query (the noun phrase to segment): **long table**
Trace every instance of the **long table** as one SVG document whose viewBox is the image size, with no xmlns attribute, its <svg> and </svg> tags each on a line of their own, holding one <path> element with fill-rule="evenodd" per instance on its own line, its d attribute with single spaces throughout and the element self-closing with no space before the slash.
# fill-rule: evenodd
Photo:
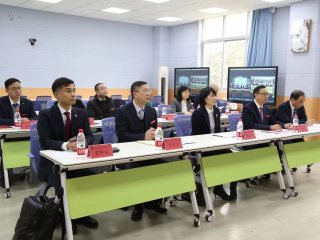
<svg viewBox="0 0 320 240">
<path fill-rule="evenodd" d="M 110 157 L 93 159 L 78 156 L 73 152 L 66 152 L 47 150 L 41 151 L 41 155 L 53 162 L 60 167 L 61 184 L 66 192 L 63 197 L 68 239 L 73 239 L 71 219 L 102 212 L 185 192 L 190 192 L 195 219 L 194 223 L 196 227 L 199 222 L 199 212 L 194 194 L 195 190 L 193 172 L 189 161 L 185 160 L 134 169 L 124 170 L 105 174 L 101 174 L 72 179 L 66 179 L 66 172 L 74 170 L 117 164 L 177 156 L 184 156 L 188 153 L 195 152 L 199 153 L 216 150 L 267 143 L 271 144 L 269 148 L 258 149 L 204 158 L 199 157 L 198 161 L 201 166 L 200 177 L 205 197 L 207 211 L 204 218 L 208 221 L 212 221 L 213 210 L 208 188 L 216 185 L 272 172 L 276 172 L 281 190 L 285 198 L 289 197 L 280 172 L 281 166 L 276 148 L 273 144 L 285 140 L 320 134 L 320 126 L 309 127 L 309 133 L 294 133 L 285 131 L 281 133 L 273 133 L 261 131 L 255 131 L 257 138 L 250 140 L 236 140 L 234 132 L 182 137 L 183 149 L 179 149 L 166 151 L 160 148 L 137 142 L 112 144 L 121 150 Z M 291 176 L 289 170 L 286 177 Z"/>
</svg>

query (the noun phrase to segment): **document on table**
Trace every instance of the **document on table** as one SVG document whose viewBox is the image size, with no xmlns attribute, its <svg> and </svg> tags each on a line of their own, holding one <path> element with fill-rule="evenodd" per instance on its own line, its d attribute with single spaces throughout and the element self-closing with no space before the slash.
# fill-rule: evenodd
<svg viewBox="0 0 320 240">
<path fill-rule="evenodd" d="M 236 136 L 236 132 L 232 131 L 234 132 L 230 132 L 216 133 L 211 136 L 219 137 L 228 138 L 235 138 Z"/>
<path fill-rule="evenodd" d="M 155 141 L 153 140 L 139 140 L 138 143 L 139 143 L 151 146 L 155 146 Z"/>
</svg>

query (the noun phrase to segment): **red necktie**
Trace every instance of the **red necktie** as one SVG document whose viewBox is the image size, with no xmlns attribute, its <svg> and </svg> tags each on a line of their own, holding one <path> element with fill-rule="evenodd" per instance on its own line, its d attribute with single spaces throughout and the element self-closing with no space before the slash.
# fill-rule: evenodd
<svg viewBox="0 0 320 240">
<path fill-rule="evenodd" d="M 71 137 L 71 123 L 70 116 L 70 112 L 66 112 L 64 113 L 66 116 L 66 120 L 64 130 L 64 134 L 66 139 L 69 140 Z"/>
</svg>

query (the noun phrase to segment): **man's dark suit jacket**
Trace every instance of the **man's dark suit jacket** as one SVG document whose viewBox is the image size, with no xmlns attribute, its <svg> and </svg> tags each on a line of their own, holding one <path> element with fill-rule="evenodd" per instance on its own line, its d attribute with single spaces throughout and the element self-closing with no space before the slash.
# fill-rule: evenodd
<svg viewBox="0 0 320 240">
<path fill-rule="evenodd" d="M 37 127 L 39 138 L 40 143 L 43 150 L 55 150 L 62 151 L 61 147 L 63 143 L 69 140 L 65 138 L 64 133 L 64 125 L 62 115 L 58 105 L 54 105 L 52 108 L 43 110 L 39 112 Z M 72 108 L 71 113 L 71 137 L 76 137 L 78 133 L 79 129 L 83 129 L 88 145 L 91 145 L 93 142 L 93 138 L 90 127 L 87 113 L 85 110 L 77 108 Z M 53 163 L 45 158 L 41 158 L 38 174 L 39 179 L 43 181 L 47 181 L 48 177 L 53 173 L 52 166 L 53 168 Z"/>
<path fill-rule="evenodd" d="M 192 126 L 192 131 L 191 135 L 211 134 L 210 123 L 208 113 L 205 107 L 201 107 L 197 109 L 192 113 L 192 120 L 191 118 Z M 220 113 L 219 108 L 215 107 L 213 109 L 213 113 L 215 124 L 215 133 L 219 133 L 221 131 L 220 120 Z"/>
<path fill-rule="evenodd" d="M 145 139 L 145 132 L 151 127 L 157 129 L 157 114 L 154 108 L 145 105 L 144 120 L 145 118 L 145 128 L 143 132 L 139 129 L 139 119 L 135 108 L 132 102 L 128 104 L 119 108 L 116 112 L 115 122 L 117 135 L 119 142 L 131 142 Z"/>
<path fill-rule="evenodd" d="M 8 125 L 13 126 L 14 124 L 14 117 L 11 103 L 9 97 L 10 96 L 4 96 L 0 98 L 0 125 Z M 20 102 L 19 111 L 21 115 L 21 117 L 23 117 L 31 119 L 36 119 L 37 115 L 34 110 L 33 106 L 32 101 L 29 100 L 25 98 L 20 98 Z"/>
<path fill-rule="evenodd" d="M 276 120 L 280 121 L 284 123 L 292 123 L 292 112 L 290 104 L 290 101 L 286 101 L 279 106 L 276 112 Z M 302 106 L 302 107 L 296 110 L 298 116 L 299 122 L 299 124 L 303 124 L 307 122 L 307 117 L 306 112 L 304 106 Z"/>
<path fill-rule="evenodd" d="M 276 121 L 272 115 L 270 110 L 268 106 L 264 105 L 263 108 L 263 120 L 261 120 L 260 113 L 254 101 L 252 101 L 245 105 L 242 112 L 242 119 L 244 127 L 244 130 L 250 129 L 265 130 L 270 130 L 270 126 L 276 124 L 280 124 L 283 128 L 284 124 L 282 122 Z"/>
</svg>

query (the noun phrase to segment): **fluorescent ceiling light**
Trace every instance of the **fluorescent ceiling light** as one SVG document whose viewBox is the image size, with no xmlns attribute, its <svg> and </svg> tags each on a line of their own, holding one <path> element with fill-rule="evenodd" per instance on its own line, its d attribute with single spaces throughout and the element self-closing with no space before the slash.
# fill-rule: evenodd
<svg viewBox="0 0 320 240">
<path fill-rule="evenodd" d="M 271 3 L 283 1 L 285 0 L 263 0 L 262 1 Z"/>
<path fill-rule="evenodd" d="M 181 18 L 171 17 L 164 17 L 156 19 L 160 21 L 164 21 L 171 22 L 183 20 Z"/>
<path fill-rule="evenodd" d="M 171 0 L 142 0 L 145 1 L 155 3 L 162 3 L 170 1 Z"/>
<path fill-rule="evenodd" d="M 102 10 L 103 12 L 107 12 L 119 14 L 125 13 L 130 11 L 130 10 L 118 8 L 112 7 Z"/>
<path fill-rule="evenodd" d="M 51 3 L 57 3 L 63 1 L 61 0 L 37 0 L 37 1 Z"/>
<path fill-rule="evenodd" d="M 210 14 L 214 14 L 226 12 L 229 10 L 218 8 L 213 7 L 211 8 L 210 8 L 199 10 L 199 12 L 210 13 Z"/>
</svg>

